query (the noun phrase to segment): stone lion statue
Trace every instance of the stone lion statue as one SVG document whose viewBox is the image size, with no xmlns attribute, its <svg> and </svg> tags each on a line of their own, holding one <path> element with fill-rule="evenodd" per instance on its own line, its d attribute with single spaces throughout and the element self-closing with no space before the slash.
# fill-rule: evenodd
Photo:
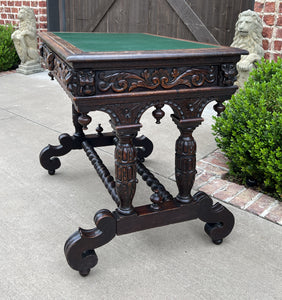
<svg viewBox="0 0 282 300">
<path fill-rule="evenodd" d="M 255 63 L 260 61 L 264 55 L 264 51 L 262 47 L 262 36 L 263 24 L 261 19 L 257 13 L 251 10 L 247 10 L 239 14 L 238 20 L 235 27 L 235 35 L 231 47 L 236 47 L 250 51 L 248 55 L 242 55 L 240 60 L 237 64 L 238 75 L 236 83 L 240 89 L 244 87 L 244 82 L 248 79 L 250 71 L 255 67 Z"/>
<path fill-rule="evenodd" d="M 22 7 L 18 14 L 18 18 L 20 22 L 19 25 L 19 29 L 14 32 L 11 37 L 12 37 L 16 50 L 19 56 L 21 61 L 21 65 L 19 67 L 18 71 L 25 74 L 37 72 L 40 70 L 41 71 L 40 61 L 40 57 L 37 48 L 37 40 L 36 25 L 36 21 L 33 9 L 29 7 Z"/>
</svg>

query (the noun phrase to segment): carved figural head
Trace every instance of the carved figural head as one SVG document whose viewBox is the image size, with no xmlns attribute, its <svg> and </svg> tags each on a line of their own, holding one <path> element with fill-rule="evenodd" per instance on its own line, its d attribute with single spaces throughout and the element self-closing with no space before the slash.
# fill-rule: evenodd
<svg viewBox="0 0 282 300">
<path fill-rule="evenodd" d="M 21 8 L 18 14 L 18 18 L 20 22 L 20 25 L 23 25 L 24 23 L 24 27 L 35 27 L 36 25 L 36 21 L 34 12 L 32 8 L 23 6 L 25 7 L 23 7 Z"/>
<path fill-rule="evenodd" d="M 247 10 L 239 14 L 238 20 L 235 27 L 235 35 L 233 40 L 232 47 L 236 47 L 244 49 L 247 49 L 250 53 L 255 52 L 261 56 L 265 55 L 262 47 L 262 43 L 263 35 L 262 37 L 263 24 L 261 19 L 257 13 L 251 10 Z"/>
<path fill-rule="evenodd" d="M 248 10 L 239 14 L 238 20 L 236 24 L 235 30 L 235 34 L 245 37 L 254 33 L 258 36 L 262 34 L 263 24 L 261 19 L 257 13 L 253 11 L 249 10 Z"/>
</svg>

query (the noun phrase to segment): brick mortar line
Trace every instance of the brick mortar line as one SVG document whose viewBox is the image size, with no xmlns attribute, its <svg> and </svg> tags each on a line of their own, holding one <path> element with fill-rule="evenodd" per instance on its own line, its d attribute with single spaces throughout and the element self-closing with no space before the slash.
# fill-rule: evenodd
<svg viewBox="0 0 282 300">
<path fill-rule="evenodd" d="M 265 217 L 271 210 L 279 205 L 278 201 L 274 201 L 271 205 L 270 203 L 270 206 L 263 211 L 259 216 L 263 218 L 265 218 Z"/>
<path fill-rule="evenodd" d="M 217 192 L 223 191 L 228 189 L 228 188 L 232 182 L 227 181 L 229 180 L 224 180 L 225 184 L 221 187 L 216 190 L 210 195 L 213 200 L 216 201 L 220 201 L 231 205 L 242 210 L 264 219 L 278 225 L 282 225 L 282 223 L 280 222 L 276 222 L 270 219 L 266 218 L 265 217 L 274 209 L 279 206 L 279 202 L 280 201 L 276 200 L 271 204 L 259 215 L 251 211 L 248 211 L 247 208 L 249 207 L 260 199 L 264 194 L 258 191 L 256 195 L 242 207 L 240 207 L 236 205 L 231 203 L 230 201 L 238 196 L 243 193 L 243 192 L 249 190 L 243 186 L 241 190 L 240 190 L 234 195 L 228 198 L 223 200 L 218 198 L 214 196 Z M 198 191 L 202 188 L 202 187 L 212 182 L 217 179 L 221 179 L 221 175 L 214 175 L 205 182 L 199 185 L 193 190 Z M 202 172 L 198 177 L 199 178 L 208 173 L 206 170 L 201 168 Z M 213 167 L 221 168 L 223 167 L 217 165 L 206 162 L 205 163 L 205 164 L 209 164 L 215 166 Z M 175 182 L 176 181 L 171 178 L 167 178 Z M 205 156 L 208 157 L 209 155 Z"/>
<path fill-rule="evenodd" d="M 205 182 L 203 182 L 203 183 L 199 185 L 197 189 L 198 189 L 211 182 L 216 179 L 220 179 L 221 178 L 216 175 L 215 175 L 209 179 Z M 202 177 L 202 175 L 205 175 L 203 172 L 198 178 Z"/>
<path fill-rule="evenodd" d="M 277 222 L 268 218 L 266 218 L 267 214 L 268 214 L 275 208 L 279 206 L 279 203 L 277 199 L 274 203 L 273 203 L 259 215 L 251 211 L 246 210 L 247 206 L 248 207 L 260 199 L 264 194 L 260 193 L 257 195 L 243 207 L 242 208 L 236 205 L 231 203 L 230 201 L 228 202 L 225 200 L 219 199 L 213 196 L 211 196 L 211 197 L 214 202 L 219 201 L 229 204 L 237 208 L 253 215 L 261 218 L 267 221 L 269 221 L 277 225 L 278 225 L 282 226 L 282 222 L 281 221 Z M 242 193 L 244 191 L 243 189 Z M 241 193 L 240 191 L 239 195 Z"/>
<path fill-rule="evenodd" d="M 231 200 L 238 196 L 242 193 L 247 190 L 244 186 L 242 186 L 242 190 L 238 191 L 235 195 L 232 196 L 227 198 L 225 201 L 226 203 L 230 203 Z M 227 187 L 228 189 L 228 186 Z"/>
<path fill-rule="evenodd" d="M 212 193 L 211 192 L 210 196 L 214 197 L 214 194 L 218 192 L 226 190 L 224 189 L 227 188 L 229 184 L 228 184 L 227 180 L 226 183 L 221 187 L 216 190 Z"/>
<path fill-rule="evenodd" d="M 220 192 L 228 189 L 228 188 L 232 182 L 227 181 L 229 180 L 223 180 L 227 183 L 223 185 L 223 186 L 219 188 L 210 195 L 216 201 L 221 201 L 225 203 L 230 204 L 233 206 L 245 211 L 253 214 L 280 226 L 282 225 L 281 221 L 275 221 L 265 217 L 271 212 L 271 211 L 280 205 L 278 200 L 275 200 L 273 197 L 274 202 L 272 203 L 259 215 L 251 211 L 248 211 L 247 208 L 258 201 L 264 194 L 260 192 L 254 191 L 258 193 L 249 201 L 242 207 L 239 206 L 230 202 L 238 196 L 245 191 L 250 190 L 242 185 L 242 189 L 239 191 L 234 195 L 223 200 L 218 198 L 214 195 L 218 192 Z M 211 177 L 211 178 L 199 185 L 198 185 L 196 190 L 199 190 L 206 185 L 211 183 L 215 180 L 223 177 L 219 175 L 215 175 Z M 213 154 L 216 150 L 215 151 L 208 155 L 203 159 L 199 160 L 201 163 L 205 163 L 206 166 L 211 165 L 221 170 L 225 170 L 229 170 L 225 168 L 209 162 L 203 160 Z M 205 168 L 201 168 L 202 172 L 198 177 L 199 179 L 202 175 L 210 173 L 211 172 L 206 171 Z"/>
<path fill-rule="evenodd" d="M 249 207 L 254 203 L 260 199 L 263 195 L 262 193 L 258 193 L 257 195 L 244 205 L 242 209 L 245 210 Z"/>
<path fill-rule="evenodd" d="M 214 202 L 216 202 L 220 201 L 225 203 L 231 205 L 236 208 L 244 211 L 253 215 L 257 217 L 259 217 L 267 221 L 274 223 L 274 224 L 282 226 L 282 223 L 280 222 L 276 222 L 270 219 L 266 218 L 266 215 L 274 208 L 279 205 L 279 203 L 271 204 L 269 208 L 269 210 L 265 215 L 264 213 L 267 209 L 262 213 L 260 215 L 253 213 L 255 212 L 249 211 L 247 210 L 231 203 L 217 198 L 212 196 L 211 197 Z M 255 202 L 254 200 L 253 204 Z M 257 198 L 256 200 L 258 200 Z"/>
<path fill-rule="evenodd" d="M 267 49 L 265 49 L 265 54 L 269 54 L 269 59 L 274 59 L 274 57 L 278 55 L 279 56 L 281 55 L 281 51 L 277 50 L 275 50 L 275 43 L 278 39 L 277 35 L 278 31 L 282 26 L 279 26 L 278 23 L 279 17 L 281 16 L 280 7 L 280 0 L 272 1 L 262 1 L 256 0 L 255 3 L 261 4 L 258 6 L 258 10 L 257 12 L 262 19 L 263 21 L 265 17 L 272 16 L 274 17 L 273 21 L 273 25 L 272 25 L 265 23 L 263 27 L 268 28 L 272 30 L 272 35 L 270 38 L 264 37 L 264 40 L 267 40 L 269 44 Z M 274 3 L 274 11 L 266 11 L 269 3 Z"/>
<path fill-rule="evenodd" d="M 219 168 L 225 171 L 229 171 L 229 169 L 221 166 L 219 166 L 210 162 L 205 161 L 202 159 L 198 161 L 200 162 L 211 165 L 212 166 Z"/>
</svg>

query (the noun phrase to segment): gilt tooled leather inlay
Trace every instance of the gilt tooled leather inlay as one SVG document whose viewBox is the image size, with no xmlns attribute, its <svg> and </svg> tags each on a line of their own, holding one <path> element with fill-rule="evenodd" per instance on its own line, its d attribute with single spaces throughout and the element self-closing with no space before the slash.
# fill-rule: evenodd
<svg viewBox="0 0 282 300">
<path fill-rule="evenodd" d="M 212 66 L 208 68 L 185 69 L 183 68 L 178 69 L 174 68 L 172 70 L 166 69 L 150 70 L 146 69 L 139 74 L 132 72 L 103 72 L 99 74 L 98 89 L 102 92 L 106 92 L 110 90 L 117 93 L 124 92 L 131 92 L 138 88 L 153 90 L 158 88 L 167 89 L 171 89 L 177 86 L 185 86 L 189 88 L 192 88 L 212 85 L 216 80 L 216 68 Z"/>
</svg>

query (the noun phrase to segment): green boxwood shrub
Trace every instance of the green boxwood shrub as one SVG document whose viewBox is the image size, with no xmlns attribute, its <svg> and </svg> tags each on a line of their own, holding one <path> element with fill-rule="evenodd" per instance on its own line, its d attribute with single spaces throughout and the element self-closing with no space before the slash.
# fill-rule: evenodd
<svg viewBox="0 0 282 300">
<path fill-rule="evenodd" d="M 14 30 L 13 26 L 9 24 L 10 25 L 0 25 L 0 71 L 5 71 L 16 67 L 20 62 L 20 60 L 15 49 L 13 42 L 11 38 L 11 34 L 12 34 Z"/>
<path fill-rule="evenodd" d="M 281 201 L 282 189 L 282 59 L 279 57 L 277 63 L 263 60 L 250 75 L 249 79 L 245 84 L 245 88 L 234 95 L 226 106 L 226 110 L 216 120 L 213 129 L 218 147 L 222 149 L 229 161 L 229 174 L 234 178 L 240 178 L 243 183 L 250 180 L 255 181 L 262 190 L 270 193 Z"/>
</svg>

